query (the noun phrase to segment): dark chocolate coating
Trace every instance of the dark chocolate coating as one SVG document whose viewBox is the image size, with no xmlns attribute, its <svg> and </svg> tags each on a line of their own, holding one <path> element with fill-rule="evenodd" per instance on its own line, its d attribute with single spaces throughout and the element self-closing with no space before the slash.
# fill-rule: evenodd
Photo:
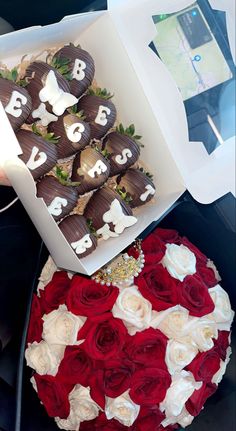
<svg viewBox="0 0 236 431">
<path fill-rule="evenodd" d="M 40 158 L 40 151 L 46 154 L 47 158 L 45 162 L 35 169 L 32 169 L 29 165 L 28 167 L 34 179 L 37 179 L 50 171 L 55 165 L 57 161 L 57 145 L 46 141 L 41 137 L 30 131 L 25 130 L 21 129 L 16 134 L 17 139 L 21 147 L 23 154 L 19 155 L 19 158 L 24 161 L 25 165 L 29 161 L 34 147 L 39 150 L 38 151 L 33 159 L 36 161 Z"/>
<path fill-rule="evenodd" d="M 63 47 L 55 54 L 53 58 L 61 58 L 70 59 L 69 67 L 69 71 L 72 73 L 76 59 L 81 60 L 86 63 L 86 67 L 83 71 L 85 75 L 82 80 L 73 79 L 69 81 L 70 89 L 71 94 L 75 95 L 76 97 L 80 97 L 87 89 L 91 84 L 93 80 L 95 72 L 95 68 L 94 61 L 90 54 L 86 51 L 71 44 Z"/>
<path fill-rule="evenodd" d="M 88 233 L 92 242 L 92 246 L 83 253 L 77 254 L 75 249 L 72 247 L 73 250 L 79 258 L 85 257 L 93 252 L 96 248 L 97 244 L 97 240 L 95 236 L 91 233 L 87 225 L 86 220 L 82 215 L 74 215 L 70 215 L 60 222 L 59 227 L 69 244 L 76 242 L 83 238 Z"/>
<path fill-rule="evenodd" d="M 76 154 L 73 163 L 71 181 L 81 182 L 77 189 L 80 196 L 81 195 L 87 192 L 95 189 L 103 185 L 109 177 L 110 167 L 109 161 L 104 158 L 103 155 L 93 148 L 89 147 Z M 89 175 L 88 172 L 100 159 L 107 168 L 106 172 L 102 172 L 99 174 L 95 173 L 95 177 L 94 178 Z"/>
<path fill-rule="evenodd" d="M 149 177 L 147 177 L 144 173 L 137 169 L 129 169 L 122 175 L 117 178 L 117 182 L 122 191 L 126 192 L 128 197 L 130 197 L 133 199 L 128 204 L 133 208 L 140 206 L 145 204 L 153 198 L 153 195 L 149 194 L 146 200 L 144 201 L 141 200 L 140 197 L 146 191 L 145 187 L 148 185 L 152 186 L 155 190 L 155 186 Z"/>
<path fill-rule="evenodd" d="M 69 84 L 63 76 L 54 68 L 46 63 L 40 61 L 36 61 L 32 63 L 27 67 L 25 78 L 32 78 L 27 86 L 27 89 L 31 96 L 32 102 L 32 111 L 36 110 L 42 102 L 39 97 L 40 90 L 44 87 L 47 75 L 52 70 L 55 74 L 58 84 L 59 88 L 60 88 L 65 92 L 70 93 L 70 89 Z M 35 118 L 31 116 L 26 120 L 28 124 L 35 122 Z M 51 105 L 47 101 L 46 108 L 48 112 L 52 113 L 52 109 Z"/>
<path fill-rule="evenodd" d="M 79 101 L 77 106 L 79 111 L 83 110 L 84 114 L 86 117 L 86 121 L 89 122 L 91 129 L 91 139 L 101 139 L 107 133 L 109 129 L 113 127 L 116 119 L 116 109 L 114 104 L 110 100 L 106 100 L 94 95 L 84 95 Z M 96 118 L 99 110 L 99 106 L 103 106 L 109 108 L 111 112 L 110 112 L 109 116 L 106 112 L 107 123 L 105 126 L 95 123 Z"/>
<path fill-rule="evenodd" d="M 90 140 L 90 128 L 89 124 L 82 120 L 77 116 L 73 114 L 69 114 L 68 115 L 68 111 L 58 118 L 58 121 L 50 123 L 48 127 L 49 132 L 54 132 L 55 136 L 61 136 L 57 145 L 58 157 L 60 159 L 65 158 L 74 154 L 78 151 L 82 150 L 85 146 L 89 144 Z M 66 132 L 71 125 L 76 124 L 84 126 L 84 130 L 81 134 L 81 139 L 77 142 L 72 142 L 68 137 Z M 79 128 L 76 128 L 74 133 L 78 132 Z"/>
<path fill-rule="evenodd" d="M 30 114 L 32 107 L 32 102 L 31 97 L 28 91 L 24 88 L 18 85 L 13 82 L 6 79 L 0 77 L 0 99 L 3 105 L 4 109 L 6 108 L 11 98 L 14 90 L 26 97 L 27 101 L 25 105 L 22 104 L 20 99 L 17 100 L 20 104 L 20 108 L 22 111 L 20 116 L 16 117 L 6 112 L 8 118 L 14 131 L 17 131 L 26 120 Z M 19 109 L 18 107 L 15 109 Z"/>
<path fill-rule="evenodd" d="M 104 139 L 102 148 L 107 150 L 110 155 L 109 157 L 110 165 L 111 165 L 110 176 L 113 176 L 123 172 L 135 163 L 138 159 L 140 155 L 140 150 L 139 146 L 133 139 L 126 135 L 124 135 L 118 132 L 111 132 Z M 123 160 L 122 151 L 126 149 L 129 149 L 133 155 L 130 157 L 126 157 L 127 161 L 125 164 L 120 164 L 115 160 L 117 156 L 121 156 Z"/>
<path fill-rule="evenodd" d="M 124 215 L 132 216 L 132 211 L 130 207 L 121 199 L 120 195 L 107 187 L 103 187 L 94 193 L 88 202 L 84 211 L 84 217 L 87 219 L 91 219 L 93 227 L 97 230 L 104 226 L 105 222 L 104 223 L 103 217 L 104 213 L 110 210 L 110 206 L 112 202 L 116 199 L 120 202 Z M 109 225 L 111 231 L 114 231 L 114 226 L 111 222 Z"/>
<path fill-rule="evenodd" d="M 72 210 L 76 205 L 78 197 L 78 194 L 75 187 L 62 185 L 55 177 L 51 176 L 47 176 L 37 183 L 37 196 L 43 198 L 47 206 L 51 204 L 55 197 L 59 197 L 67 200 L 67 206 L 61 206 L 61 213 L 58 215 L 51 215 L 56 221 L 60 220 L 72 211 Z"/>
</svg>

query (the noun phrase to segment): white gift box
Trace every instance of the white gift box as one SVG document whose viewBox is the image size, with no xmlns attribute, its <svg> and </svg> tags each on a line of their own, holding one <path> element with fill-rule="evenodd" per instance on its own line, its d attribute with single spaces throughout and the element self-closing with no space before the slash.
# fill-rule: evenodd
<svg viewBox="0 0 236 431">
<path fill-rule="evenodd" d="M 125 125 L 135 123 L 138 134 L 142 135 L 145 147 L 141 152 L 141 159 L 153 174 L 157 190 L 154 201 L 136 210 L 138 221 L 135 225 L 127 229 L 117 238 L 111 238 L 107 241 L 99 241 L 98 247 L 92 254 L 81 260 L 77 257 L 58 228 L 42 199 L 36 197 L 36 187 L 32 175 L 26 166 L 18 157 L 22 152 L 0 102 L 1 143 L 0 148 L 0 162 L 46 245 L 57 266 L 65 269 L 90 275 L 114 257 L 126 247 L 152 222 L 159 219 L 187 189 L 198 202 L 211 203 L 228 192 L 235 193 L 234 162 L 234 140 L 232 139 L 209 155 L 201 142 L 189 143 L 186 117 L 183 101 L 175 83 L 165 66 L 148 46 L 155 34 L 155 27 L 152 20 L 152 15 L 177 11 L 191 4 L 189 0 L 170 1 L 142 0 L 111 0 L 107 11 L 92 12 L 65 17 L 61 22 L 43 27 L 33 27 L 6 35 L 0 36 L 0 60 L 10 67 L 14 67 L 25 53 L 30 56 L 46 49 L 72 42 L 77 42 L 93 56 L 96 65 L 95 77 L 100 87 L 105 87 L 115 95 L 113 100 L 117 108 L 119 122 Z"/>
</svg>

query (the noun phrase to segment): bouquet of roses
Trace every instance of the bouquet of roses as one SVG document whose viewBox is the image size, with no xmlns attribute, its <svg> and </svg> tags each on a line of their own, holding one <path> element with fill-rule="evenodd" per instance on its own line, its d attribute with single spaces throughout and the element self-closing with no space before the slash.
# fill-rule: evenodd
<svg viewBox="0 0 236 431">
<path fill-rule="evenodd" d="M 145 264 L 141 258 L 140 272 L 133 283 L 101 284 L 86 276 L 76 275 L 71 276 L 65 272 L 56 271 L 46 286 L 41 282 L 33 299 L 26 351 L 27 364 L 35 370 L 31 381 L 49 416 L 54 418 L 59 428 L 67 430 L 132 431 L 157 431 L 188 426 L 201 410 L 207 398 L 214 393 L 225 371 L 230 355 L 230 329 L 234 314 L 231 308 L 228 295 L 219 283 L 220 277 L 213 263 L 196 247 L 185 238 L 181 238 L 176 231 L 158 229 L 142 242 Z M 130 247 L 127 254 L 136 260 L 140 257 L 136 247 Z"/>
</svg>

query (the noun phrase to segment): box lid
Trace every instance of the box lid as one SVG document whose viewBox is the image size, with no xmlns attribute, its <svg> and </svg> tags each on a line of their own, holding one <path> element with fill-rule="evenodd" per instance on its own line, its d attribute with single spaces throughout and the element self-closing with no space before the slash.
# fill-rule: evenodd
<svg viewBox="0 0 236 431">
<path fill-rule="evenodd" d="M 214 201 L 229 192 L 235 193 L 235 176 L 234 172 L 235 150 L 235 138 L 229 139 L 209 155 L 202 142 L 189 143 L 188 134 L 188 129 L 184 105 L 178 88 L 166 67 L 149 47 L 150 43 L 156 35 L 156 29 L 151 17 L 156 14 L 171 13 L 177 12 L 192 4 L 193 0 L 158 0 L 135 0 L 109 0 L 108 5 L 110 13 L 138 77 L 142 83 L 143 88 L 155 115 L 167 139 L 167 143 L 182 176 L 186 187 L 196 200 L 206 204 Z M 162 74 L 169 75 L 169 79 L 162 80 Z M 166 111 L 169 114 L 167 118 Z"/>
</svg>

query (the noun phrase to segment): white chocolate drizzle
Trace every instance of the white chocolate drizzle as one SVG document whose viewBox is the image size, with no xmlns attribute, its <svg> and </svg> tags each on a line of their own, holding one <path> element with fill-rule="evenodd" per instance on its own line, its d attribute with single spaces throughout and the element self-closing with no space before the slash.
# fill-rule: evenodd
<svg viewBox="0 0 236 431">
<path fill-rule="evenodd" d="M 52 110 L 54 114 L 58 116 L 62 115 L 67 108 L 76 104 L 78 100 L 75 96 L 62 90 L 59 86 L 54 71 L 51 70 L 47 75 L 44 87 L 40 90 L 39 95 L 41 102 L 48 102 L 52 106 Z"/>
<path fill-rule="evenodd" d="M 71 243 L 71 247 L 75 250 L 76 254 L 82 254 L 88 249 L 92 247 L 92 241 L 90 237 L 90 234 L 86 234 L 84 237 L 77 241 Z"/>
<path fill-rule="evenodd" d="M 46 162 L 47 158 L 47 154 L 44 152 L 39 152 L 39 148 L 35 146 L 32 149 L 32 151 L 29 159 L 26 165 L 30 170 L 34 170 L 36 169 Z M 38 158 L 35 160 L 36 156 Z"/>
</svg>

